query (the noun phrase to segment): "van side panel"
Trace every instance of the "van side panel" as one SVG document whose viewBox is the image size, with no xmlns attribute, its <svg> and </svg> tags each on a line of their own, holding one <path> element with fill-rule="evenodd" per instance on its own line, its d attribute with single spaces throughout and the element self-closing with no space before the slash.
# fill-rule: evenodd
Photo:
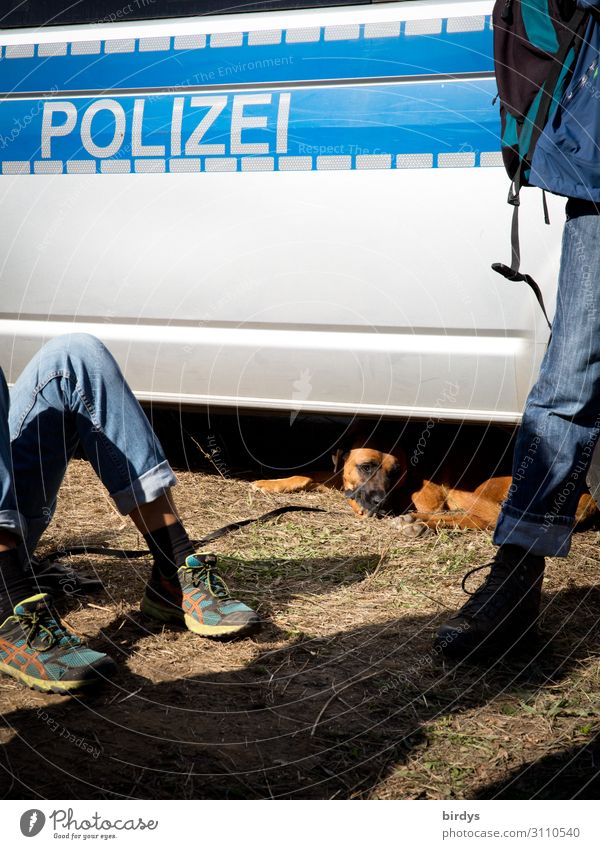
<svg viewBox="0 0 600 849">
<path fill-rule="evenodd" d="M 501 164 L 491 49 L 490 2 L 442 3 L 419 1 L 376 6 L 71 27 L 3 33 L 0 66 L 0 255 L 3 295 L 0 317 L 0 362 L 12 380 L 44 338 L 70 329 L 97 333 L 112 348 L 140 399 L 157 401 L 504 421 L 517 421 L 548 336 L 531 292 L 500 280 L 489 265 L 507 254 L 510 210 L 505 203 L 507 180 Z M 552 203 L 554 226 L 544 228 L 534 199 L 525 198 L 522 229 L 526 263 L 552 301 L 560 240 L 560 200 Z"/>
</svg>

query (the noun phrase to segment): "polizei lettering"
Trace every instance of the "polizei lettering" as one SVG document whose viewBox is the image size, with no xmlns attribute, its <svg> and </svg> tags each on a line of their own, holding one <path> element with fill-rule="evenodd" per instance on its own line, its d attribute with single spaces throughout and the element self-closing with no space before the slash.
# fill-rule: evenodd
<svg viewBox="0 0 600 849">
<path fill-rule="evenodd" d="M 107 97 L 94 100 L 49 100 L 44 103 L 42 119 L 40 151 L 43 159 L 79 159 L 87 156 L 97 159 L 117 157 L 182 157 L 285 154 L 288 148 L 288 129 L 291 93 L 256 93 L 177 96 L 158 96 L 118 99 Z"/>
</svg>

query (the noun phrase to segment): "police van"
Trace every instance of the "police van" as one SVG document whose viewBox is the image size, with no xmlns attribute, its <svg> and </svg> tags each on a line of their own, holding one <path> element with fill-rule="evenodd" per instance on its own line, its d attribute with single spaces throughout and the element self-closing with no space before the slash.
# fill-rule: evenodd
<svg viewBox="0 0 600 849">
<path fill-rule="evenodd" d="M 217 0 L 42 0 L 11 4 L 2 14 L 0 69 L 0 361 L 10 382 L 45 339 L 62 332 L 85 331 L 101 337 L 115 354 L 139 398 L 152 403 L 517 422 L 547 341 L 548 331 L 529 288 L 503 280 L 491 270 L 491 262 L 509 260 L 508 182 L 501 162 L 489 0 L 432 0 L 331 6 L 318 0 L 258 0 L 236 6 Z M 544 225 L 537 191 L 524 192 L 521 223 L 524 264 L 540 283 L 551 311 L 558 266 L 562 205 L 552 198 L 550 228 Z"/>
</svg>

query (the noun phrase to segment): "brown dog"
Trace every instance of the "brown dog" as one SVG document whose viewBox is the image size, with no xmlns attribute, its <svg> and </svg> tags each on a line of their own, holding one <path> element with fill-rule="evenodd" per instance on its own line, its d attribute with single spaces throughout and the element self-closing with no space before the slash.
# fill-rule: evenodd
<svg viewBox="0 0 600 849">
<path fill-rule="evenodd" d="M 419 535 L 426 528 L 491 529 L 497 521 L 502 503 L 507 497 L 512 481 L 511 474 L 497 474 L 511 469 L 511 452 L 505 444 L 498 461 L 498 445 L 488 438 L 474 444 L 472 435 L 454 437 L 450 451 L 446 442 L 442 452 L 433 448 L 425 462 L 415 451 L 408 462 L 404 450 L 396 444 L 389 452 L 382 451 L 373 441 L 357 440 L 347 453 L 338 452 L 333 456 L 334 468 L 332 472 L 320 472 L 270 480 L 258 480 L 252 484 L 253 488 L 277 493 L 307 491 L 323 488 L 335 488 L 343 491 L 357 516 L 400 515 L 411 535 Z M 598 514 L 597 504 L 588 492 L 581 496 L 576 513 L 576 524 L 586 522 Z M 464 457 L 470 457 L 465 465 Z"/>
</svg>

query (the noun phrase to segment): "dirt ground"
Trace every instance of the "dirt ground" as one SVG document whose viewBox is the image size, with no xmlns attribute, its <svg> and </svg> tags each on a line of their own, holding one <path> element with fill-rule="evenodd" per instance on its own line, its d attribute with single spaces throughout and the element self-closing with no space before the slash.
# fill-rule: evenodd
<svg viewBox="0 0 600 849">
<path fill-rule="evenodd" d="M 435 624 L 464 601 L 460 581 L 465 571 L 488 560 L 493 550 L 487 533 L 448 532 L 418 541 L 407 540 L 390 519 L 355 519 L 341 495 L 333 492 L 278 497 L 252 491 L 246 481 L 184 470 L 176 491 L 178 507 L 192 535 L 199 536 L 229 521 L 259 514 L 285 502 L 326 508 L 322 513 L 297 513 L 238 531 L 210 546 L 221 555 L 224 575 L 239 597 L 258 608 L 265 622 L 260 634 L 233 644 L 207 641 L 182 630 L 163 629 L 143 619 L 137 608 L 150 567 L 148 558 L 127 562 L 100 556 L 71 557 L 73 567 L 97 571 L 106 590 L 65 610 L 66 621 L 95 647 L 110 653 L 119 663 L 119 675 L 99 693 L 78 700 L 35 693 L 4 677 L 0 686 L 0 797 L 7 798 L 477 798 L 597 798 L 600 790 L 599 533 L 591 530 L 576 536 L 570 560 L 549 560 L 544 595 L 543 641 L 525 658 L 482 666 L 446 665 L 430 650 Z M 41 550 L 82 543 L 142 547 L 143 540 L 116 512 L 85 461 L 74 461 L 63 488 L 58 513 Z"/>
</svg>

